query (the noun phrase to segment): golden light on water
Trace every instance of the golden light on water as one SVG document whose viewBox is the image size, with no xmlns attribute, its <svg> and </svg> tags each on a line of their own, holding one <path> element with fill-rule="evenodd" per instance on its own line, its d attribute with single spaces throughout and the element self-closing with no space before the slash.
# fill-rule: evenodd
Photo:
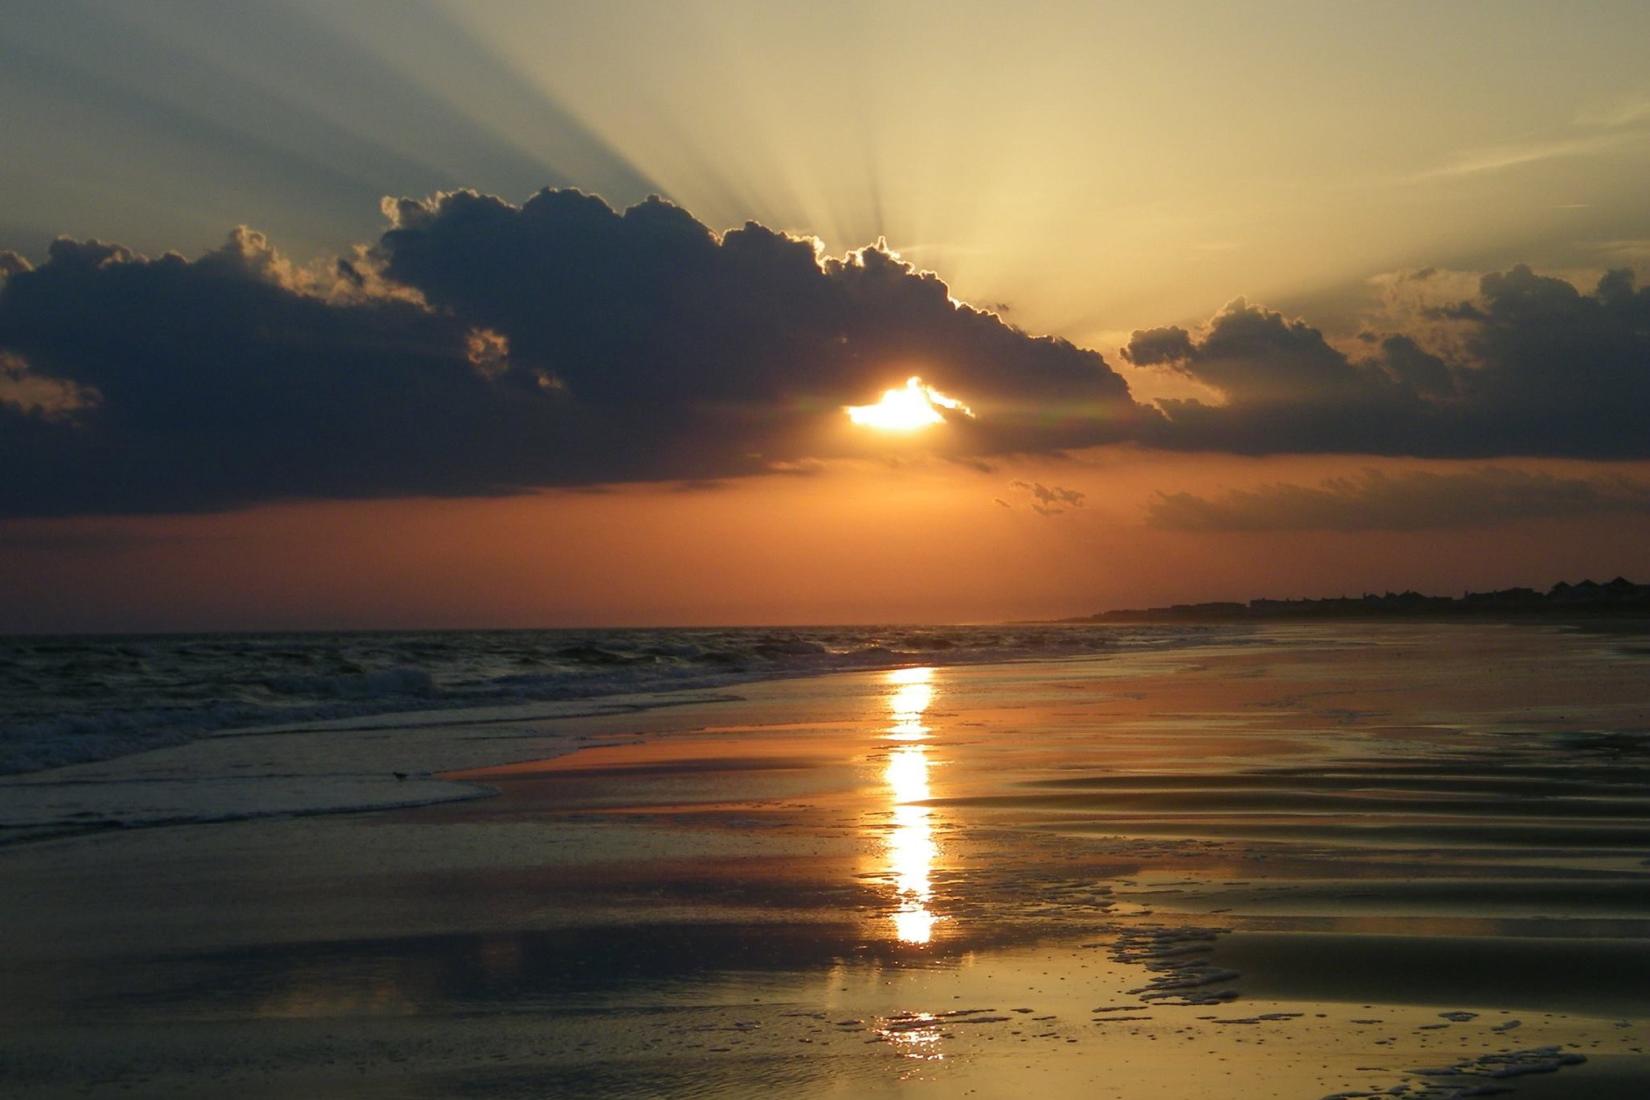
<svg viewBox="0 0 1650 1100">
<path fill-rule="evenodd" d="M 921 720 L 934 695 L 931 683 L 932 668 L 899 669 L 889 674 L 890 681 L 896 685 L 896 690 L 890 699 L 893 721 L 889 736 L 899 741 L 919 741 L 926 737 L 928 729 Z"/>
<path fill-rule="evenodd" d="M 926 749 L 920 745 L 907 745 L 892 753 L 884 774 L 894 799 L 892 835 L 889 840 L 887 858 L 898 896 L 898 908 L 893 916 L 897 938 L 902 942 L 919 944 L 930 942 L 936 918 L 929 907 L 932 896 L 931 871 L 938 853 L 930 820 L 932 812 L 928 806 L 910 804 L 930 797 Z"/>
<path fill-rule="evenodd" d="M 920 377 L 912 375 L 903 387 L 886 390 L 875 404 L 860 406 L 844 406 L 845 412 L 854 424 L 886 431 L 911 432 L 945 422 L 946 418 L 942 410 L 951 411 L 972 419 L 974 414 L 968 406 L 958 399 L 949 396 L 922 382 Z"/>
<path fill-rule="evenodd" d="M 888 737 L 903 743 L 889 755 L 883 776 L 891 797 L 893 826 L 886 851 L 887 865 L 898 899 L 893 921 L 896 938 L 903 943 L 924 944 L 931 941 L 935 924 L 942 918 L 932 912 L 932 870 L 939 854 L 932 824 L 932 808 L 921 804 L 931 797 L 928 750 L 922 743 L 930 733 L 922 719 L 933 699 L 932 668 L 917 668 L 893 671 L 888 678 L 895 688 L 889 700 L 893 720 Z"/>
</svg>

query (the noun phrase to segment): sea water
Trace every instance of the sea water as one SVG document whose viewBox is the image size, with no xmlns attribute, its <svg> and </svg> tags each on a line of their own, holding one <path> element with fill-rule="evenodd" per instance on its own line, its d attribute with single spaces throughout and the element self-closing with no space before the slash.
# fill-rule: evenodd
<svg viewBox="0 0 1650 1100">
<path fill-rule="evenodd" d="M 0 773 L 14 773 L 102 759 L 184 742 L 212 731 L 378 714 L 591 698 L 614 694 L 712 688 L 750 681 L 849 670 L 1063 658 L 1244 639 L 1251 632 L 1241 627 L 1018 624 L 978 626 L 537 630 L 0 637 Z"/>
</svg>

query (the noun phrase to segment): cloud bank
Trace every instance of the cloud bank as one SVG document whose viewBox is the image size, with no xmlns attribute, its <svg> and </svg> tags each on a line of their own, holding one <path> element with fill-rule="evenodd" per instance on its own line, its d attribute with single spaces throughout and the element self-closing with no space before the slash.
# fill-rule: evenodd
<svg viewBox="0 0 1650 1100">
<path fill-rule="evenodd" d="M 1187 399 L 1160 403 L 1169 423 L 1154 439 L 1164 445 L 1248 454 L 1333 452 L 1440 457 L 1551 456 L 1625 458 L 1650 455 L 1650 433 L 1642 429 L 1650 412 L 1650 288 L 1636 289 L 1630 271 L 1611 271 L 1587 294 L 1566 281 L 1518 268 L 1482 276 L 1477 298 L 1431 308 L 1421 321 L 1453 323 L 1459 355 L 1446 360 L 1406 332 L 1363 334 L 1372 350 L 1356 358 L 1329 344 L 1317 328 L 1239 299 L 1215 316 L 1197 336 L 1178 326 L 1135 332 L 1123 354 L 1131 363 L 1171 368 L 1220 391 L 1227 401 L 1218 406 Z"/>
<path fill-rule="evenodd" d="M 29 474 L 0 481 L 0 514 L 205 510 L 283 497 L 504 493 L 539 486 L 651 480 L 708 480 L 784 468 L 865 445 L 841 427 L 843 404 L 870 399 L 915 364 L 938 386 L 967 395 L 979 418 L 947 425 L 938 449 L 961 456 L 1066 448 L 1133 438 L 1157 414 L 1132 402 L 1124 382 L 1097 353 L 1014 329 L 993 315 L 952 301 L 944 283 L 875 246 L 838 261 L 819 257 L 813 244 L 751 224 L 718 238 L 683 210 L 654 199 L 620 213 L 579 192 L 545 190 L 520 207 L 468 192 L 386 204 L 393 223 L 374 249 L 338 264 L 335 280 L 296 272 L 259 233 L 239 229 L 222 248 L 192 261 L 173 254 L 148 260 L 116 245 L 58 240 L 39 268 L 13 263 L 0 291 L 0 463 Z"/>
<path fill-rule="evenodd" d="M 1389 475 L 1371 469 L 1358 476 L 1328 479 L 1313 487 L 1281 482 L 1211 497 L 1182 493 L 1159 494 L 1148 504 L 1147 523 L 1153 527 L 1187 531 L 1410 531 L 1472 527 L 1529 519 L 1567 519 L 1597 515 L 1650 515 L 1650 484 L 1617 477 L 1562 477 L 1514 469 L 1489 467 L 1460 473 L 1407 472 Z"/>
<path fill-rule="evenodd" d="M 1137 331 L 1123 354 L 1136 365 L 1183 372 L 1223 394 L 1223 405 L 1179 400 L 1144 406 L 1098 353 L 1014 328 L 994 313 L 955 301 L 944 282 L 877 245 L 838 259 L 822 256 L 816 244 L 752 223 L 718 236 L 682 209 L 655 198 L 622 212 L 575 190 L 544 190 L 520 206 L 468 191 L 384 203 L 390 225 L 375 244 L 322 273 L 295 268 L 260 234 L 243 228 L 203 257 L 141 257 L 118 245 L 59 239 L 40 264 L 0 252 L 0 464 L 0 516 L 214 510 L 285 498 L 490 494 L 635 481 L 710 482 L 874 451 L 888 440 L 847 426 L 841 412 L 914 372 L 974 409 L 921 437 L 921 446 L 955 459 L 1060 451 L 1114 442 L 1231 453 L 1321 452 L 1443 456 L 1556 455 L 1617 458 L 1650 456 L 1650 294 L 1616 271 L 1588 292 L 1522 268 L 1483 277 L 1477 296 L 1432 307 L 1427 323 L 1460 335 L 1442 352 L 1419 332 L 1370 333 L 1365 352 L 1348 356 L 1307 323 L 1239 300 L 1195 331 L 1176 327 Z"/>
</svg>

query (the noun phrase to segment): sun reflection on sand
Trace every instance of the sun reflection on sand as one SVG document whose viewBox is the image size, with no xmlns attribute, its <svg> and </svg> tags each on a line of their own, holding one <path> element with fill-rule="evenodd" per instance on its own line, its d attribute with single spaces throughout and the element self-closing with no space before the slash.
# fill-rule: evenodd
<svg viewBox="0 0 1650 1100">
<path fill-rule="evenodd" d="M 931 797 L 929 778 L 930 763 L 924 743 L 930 732 L 922 720 L 933 698 L 932 668 L 910 668 L 890 672 L 887 679 L 896 687 L 889 700 L 893 720 L 887 736 L 901 745 L 890 753 L 883 775 L 891 797 L 893 826 L 887 849 L 887 866 L 898 896 L 898 907 L 892 918 L 898 941 L 923 945 L 931 940 L 935 924 L 942 919 L 929 908 L 933 893 L 931 873 L 939 852 L 933 834 L 931 807 L 920 804 Z"/>
</svg>

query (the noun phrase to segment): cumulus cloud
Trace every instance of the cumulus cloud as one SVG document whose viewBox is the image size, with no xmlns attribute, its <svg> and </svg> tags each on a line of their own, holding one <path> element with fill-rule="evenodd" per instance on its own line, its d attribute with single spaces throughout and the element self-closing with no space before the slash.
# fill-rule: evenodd
<svg viewBox="0 0 1650 1100">
<path fill-rule="evenodd" d="M 499 493 L 535 486 L 653 480 L 706 481 L 772 470 L 797 470 L 852 445 L 838 423 L 842 405 L 869 399 L 916 366 L 939 388 L 965 396 L 977 415 L 931 436 L 937 451 L 957 457 L 1065 448 L 1130 438 L 1158 414 L 1132 402 L 1125 384 L 1097 353 L 1016 330 L 991 313 L 955 303 L 943 281 L 874 246 L 839 260 L 822 258 L 814 244 L 751 224 L 718 237 L 680 208 L 653 199 L 621 213 L 578 191 L 543 191 L 521 206 L 467 191 L 387 204 L 392 224 L 376 246 L 338 263 L 335 284 L 292 266 L 258 233 L 242 228 L 207 256 L 145 258 L 113 244 L 59 240 L 38 269 L 18 268 L 0 289 L 0 345 L 39 378 L 100 395 L 71 426 L 0 403 L 0 462 L 40 474 L 0 485 L 0 512 L 12 514 L 213 509 L 280 497 Z"/>
<path fill-rule="evenodd" d="M 1588 292 L 1521 267 L 1483 277 L 1469 296 L 1442 293 L 1460 282 L 1417 272 L 1393 293 L 1416 322 L 1370 332 L 1355 355 L 1334 346 L 1311 324 L 1238 299 L 1203 326 L 1137 331 L 1124 353 L 1134 364 L 1184 372 L 1224 396 L 1219 405 L 1185 400 L 1142 406 L 1098 353 L 1017 329 L 996 313 L 957 302 L 944 282 L 879 245 L 833 259 L 812 242 L 752 223 L 720 235 L 658 198 L 620 212 L 579 191 L 545 190 L 520 205 L 468 191 L 385 202 L 389 226 L 377 241 L 326 267 L 296 267 L 257 231 L 242 227 L 205 256 L 144 258 L 116 244 L 58 240 L 40 265 L 0 252 L 0 464 L 27 475 L 0 479 L 0 516 L 219 509 L 279 498 L 497 494 L 544 486 L 584 487 L 633 481 L 704 483 L 764 472 L 809 472 L 820 460 L 876 448 L 878 433 L 850 429 L 841 413 L 914 373 L 973 410 L 920 437 L 921 447 L 960 463 L 1123 441 L 1184 450 L 1451 456 L 1650 456 L 1650 293 L 1615 271 Z M 1031 497 L 1045 509 L 1080 503 Z"/>
<path fill-rule="evenodd" d="M 1464 302 L 1454 313 L 1474 322 L 1465 343 L 1474 361 L 1457 372 L 1461 393 L 1462 441 L 1477 453 L 1569 454 L 1598 457 L 1638 457 L 1650 450 L 1650 288 L 1635 288 L 1633 274 L 1622 269 L 1605 274 L 1591 293 L 1583 293 L 1566 280 L 1538 275 L 1523 266 L 1483 277 L 1480 302 Z"/>
<path fill-rule="evenodd" d="M 514 360 L 554 373 L 585 413 L 694 449 L 721 438 L 735 438 L 743 448 L 785 458 L 822 409 L 870 400 L 909 373 L 966 400 L 977 416 L 946 433 L 958 455 L 1047 449 L 1127 438 L 1155 414 L 1132 403 L 1125 382 L 1098 355 L 1057 339 L 1028 336 L 990 313 L 958 304 L 938 276 L 919 271 L 879 246 L 839 259 L 822 258 L 816 244 L 750 223 L 719 238 L 685 211 L 655 198 L 618 214 L 597 198 L 570 191 L 545 191 L 520 207 L 469 191 L 387 205 L 393 223 L 374 256 L 386 279 L 418 290 L 428 303 L 506 335 Z M 1062 419 L 1048 414 L 1067 406 L 1089 407 L 1095 415 Z"/>
<path fill-rule="evenodd" d="M 1417 424 L 1428 413 L 1417 389 L 1403 378 L 1410 360 L 1425 353 L 1408 344 L 1384 347 L 1368 358 L 1355 361 L 1327 342 L 1322 332 L 1306 323 L 1239 299 L 1224 308 L 1196 336 L 1178 327 L 1136 332 L 1123 353 L 1138 365 L 1168 366 L 1222 393 L 1225 403 L 1217 406 L 1190 399 L 1161 402 L 1169 421 L 1161 440 L 1171 446 L 1245 453 L 1351 451 L 1386 453 L 1409 450 Z M 1395 351 L 1401 363 L 1390 362 Z"/>
<path fill-rule="evenodd" d="M 1427 320 L 1451 326 L 1452 341 L 1401 332 L 1363 334 L 1368 352 L 1355 357 L 1330 344 L 1316 327 L 1238 299 L 1218 314 L 1197 335 L 1180 328 L 1137 331 L 1123 354 L 1135 364 L 1175 369 L 1218 390 L 1226 400 L 1222 406 L 1187 400 L 1161 402 L 1168 421 L 1155 440 L 1171 447 L 1248 453 L 1362 453 L 1435 457 L 1552 456 L 1619 458 L 1650 455 L 1650 434 L 1643 427 L 1650 415 L 1650 288 L 1636 289 L 1630 271 L 1611 271 L 1586 294 L 1568 282 L 1519 267 L 1481 277 L 1474 297 L 1425 307 Z"/>
<path fill-rule="evenodd" d="M 506 378 L 486 380 L 469 363 L 467 322 L 394 300 L 340 307 L 291 286 L 288 271 L 260 239 L 236 233 L 225 246 L 191 262 L 173 254 L 148 260 L 115 245 L 59 240 L 41 267 L 9 278 L 0 294 L 0 345 L 24 360 L 33 376 L 97 395 L 95 403 L 65 419 L 0 405 L 0 465 L 30 476 L 0 479 L 0 513 L 15 515 L 202 510 L 279 497 L 485 491 L 536 445 L 541 414 L 556 398 Z"/>
<path fill-rule="evenodd" d="M 1147 523 L 1154 527 L 1189 531 L 1395 530 L 1402 531 L 1471 527 L 1527 519 L 1556 519 L 1609 514 L 1650 515 L 1650 484 L 1619 477 L 1564 477 L 1512 468 L 1489 467 L 1456 473 L 1409 471 L 1392 475 L 1369 469 L 1359 475 L 1327 479 L 1313 486 L 1280 482 L 1210 497 L 1185 493 L 1159 494 L 1148 504 Z"/>
</svg>

